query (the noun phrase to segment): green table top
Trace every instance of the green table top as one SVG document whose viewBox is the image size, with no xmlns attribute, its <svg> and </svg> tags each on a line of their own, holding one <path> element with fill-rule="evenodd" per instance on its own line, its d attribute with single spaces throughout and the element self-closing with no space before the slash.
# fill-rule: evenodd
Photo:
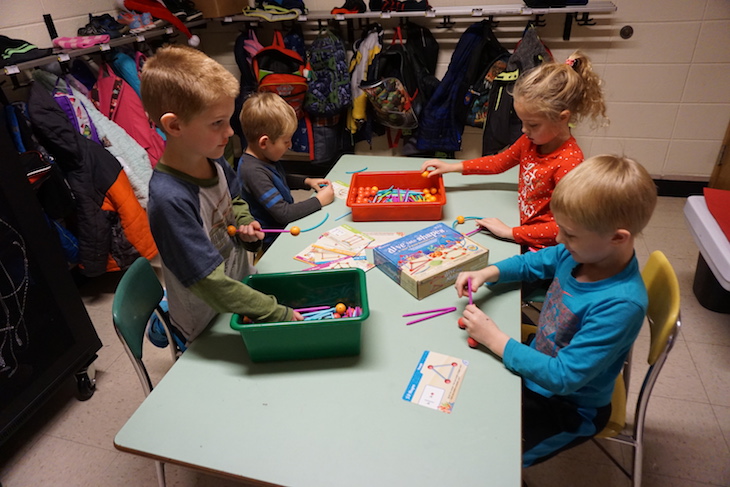
<svg viewBox="0 0 730 487">
<path fill-rule="evenodd" d="M 283 362 L 251 363 L 240 334 L 229 327 L 230 314 L 220 315 L 181 357 L 115 437 L 115 445 L 122 450 L 220 474 L 283 485 L 316 487 L 333 486 L 519 486 L 521 482 L 520 378 L 507 371 L 500 361 L 483 348 L 473 350 L 466 345 L 466 333 L 455 324 L 467 300 L 457 298 L 453 286 L 418 301 L 377 268 L 366 272 L 370 317 L 362 325 L 362 350 L 360 356 Z M 516 168 L 503 174 L 491 176 L 444 175 L 447 197 L 442 221 L 450 226 L 457 216 L 495 216 L 513 226 L 518 224 Z M 302 270 L 309 266 L 292 258 L 315 240 L 323 231 L 346 223 L 364 232 L 414 231 L 436 222 L 353 222 L 349 216 L 334 220 L 348 211 L 344 201 L 337 198 L 334 203 L 295 223 L 302 228 L 314 226 L 330 213 L 323 226 L 295 237 L 283 233 L 256 267 L 262 273 Z M 405 401 L 402 397 L 419 360 L 426 349 L 467 360 L 469 365 L 451 415 Z M 511 337 L 520 337 L 520 294 L 517 286 L 499 286 L 474 293 L 474 299 Z M 350 182 L 349 170 L 388 171 L 418 170 L 423 159 L 347 155 L 341 159 L 327 178 Z M 481 233 L 471 237 L 490 250 L 490 263 L 519 253 L 519 246 Z M 458 311 L 409 326 L 401 314 L 456 305 Z M 468 231 L 474 225 L 469 221 L 458 229 Z"/>
</svg>

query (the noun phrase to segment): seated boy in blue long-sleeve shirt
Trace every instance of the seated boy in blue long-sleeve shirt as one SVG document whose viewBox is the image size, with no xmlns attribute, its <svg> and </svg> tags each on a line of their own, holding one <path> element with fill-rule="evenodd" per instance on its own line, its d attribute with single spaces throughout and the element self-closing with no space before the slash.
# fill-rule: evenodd
<svg viewBox="0 0 730 487">
<path fill-rule="evenodd" d="M 252 215 L 260 222 L 263 228 L 282 229 L 288 224 L 315 212 L 334 201 L 334 190 L 329 180 L 287 174 L 279 161 L 290 147 L 292 137 L 297 127 L 297 119 L 295 109 L 277 94 L 268 92 L 255 92 L 243 104 L 240 115 L 241 126 L 248 146 L 239 161 L 238 172 L 243 188 L 242 195 L 250 206 Z M 314 189 L 316 196 L 295 203 L 291 193 L 291 189 Z M 279 234 L 266 232 L 263 243 L 263 250 L 267 249 Z"/>
<path fill-rule="evenodd" d="M 474 292 L 484 283 L 553 279 L 539 318 L 536 336 L 529 346 L 508 337 L 484 312 L 474 305 L 468 305 L 463 314 L 463 322 L 470 336 L 503 359 L 504 366 L 523 377 L 523 467 L 534 465 L 584 441 L 601 431 L 607 423 L 611 412 L 611 398 L 615 381 L 642 325 L 648 303 L 647 295 L 634 251 L 634 240 L 647 224 L 656 204 L 657 192 L 651 177 L 641 165 L 627 158 L 604 155 L 587 160 L 563 178 L 557 185 L 551 201 L 551 207 L 559 227 L 556 246 L 506 259 L 479 271 L 461 273 L 456 282 L 457 295 L 467 295 L 469 278 Z"/>
</svg>

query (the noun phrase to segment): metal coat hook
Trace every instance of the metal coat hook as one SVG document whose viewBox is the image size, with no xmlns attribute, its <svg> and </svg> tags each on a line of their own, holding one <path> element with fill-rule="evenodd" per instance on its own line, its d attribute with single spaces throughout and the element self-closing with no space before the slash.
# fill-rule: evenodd
<svg viewBox="0 0 730 487">
<path fill-rule="evenodd" d="M 449 29 L 456 25 L 456 22 L 452 21 L 451 20 L 450 16 L 444 16 L 441 22 L 441 23 L 436 26 L 438 28 L 447 28 Z"/>
<path fill-rule="evenodd" d="M 577 24 L 583 26 L 591 26 L 596 25 L 596 22 L 591 18 L 589 13 L 588 12 L 585 12 L 581 13 L 575 13 L 575 17 L 576 21 Z"/>
<path fill-rule="evenodd" d="M 500 22 L 495 20 L 493 15 L 489 15 L 488 18 L 489 25 L 491 29 L 497 28 Z"/>
<path fill-rule="evenodd" d="M 13 74 L 11 75 L 10 76 L 11 82 L 13 86 L 13 89 L 18 89 L 30 86 L 30 82 L 22 83 L 18 80 L 18 74 Z"/>
<path fill-rule="evenodd" d="M 589 13 L 584 12 L 582 13 L 572 13 L 566 14 L 563 35 L 563 40 L 570 40 L 573 19 L 575 18 L 577 24 L 583 26 L 589 26 L 596 25 L 596 22 L 591 18 Z"/>
<path fill-rule="evenodd" d="M 546 25 L 546 19 L 544 18 L 544 14 L 535 14 L 535 17 L 528 22 L 531 25 L 535 27 L 545 27 Z"/>
</svg>

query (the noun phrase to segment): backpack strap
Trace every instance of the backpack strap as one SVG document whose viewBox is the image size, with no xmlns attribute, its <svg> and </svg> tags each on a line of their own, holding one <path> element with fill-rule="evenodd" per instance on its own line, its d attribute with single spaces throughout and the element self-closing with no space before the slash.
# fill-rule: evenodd
<svg viewBox="0 0 730 487">
<path fill-rule="evenodd" d="M 271 45 L 283 48 L 286 48 L 284 41 L 282 32 L 279 30 L 275 30 L 274 33 L 274 37 Z"/>
<path fill-rule="evenodd" d="M 395 45 L 398 44 L 402 45 L 404 44 L 401 26 L 399 24 L 395 29 L 391 45 Z"/>
<path fill-rule="evenodd" d="M 136 51 L 135 56 L 135 65 L 138 73 L 141 73 L 143 67 L 145 62 L 146 62 L 147 58 L 142 52 L 138 51 Z"/>
</svg>

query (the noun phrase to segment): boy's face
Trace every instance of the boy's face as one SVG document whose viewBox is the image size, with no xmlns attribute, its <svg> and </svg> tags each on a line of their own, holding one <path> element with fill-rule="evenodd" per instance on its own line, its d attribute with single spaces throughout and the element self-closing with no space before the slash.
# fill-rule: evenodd
<svg viewBox="0 0 730 487">
<path fill-rule="evenodd" d="M 270 162 L 278 162 L 292 145 L 292 134 L 288 136 L 282 136 L 275 140 L 267 137 L 264 143 L 264 147 L 262 149 L 263 156 Z"/>
<path fill-rule="evenodd" d="M 198 155 L 206 158 L 215 159 L 222 157 L 229 139 L 234 134 L 230 124 L 230 119 L 234 111 L 234 98 L 225 97 L 212 104 L 188 122 L 182 123 L 181 140 L 192 155 Z"/>
<path fill-rule="evenodd" d="M 576 262 L 583 264 L 594 264 L 599 263 L 610 257 L 613 252 L 613 234 L 603 234 L 589 230 L 574 222 L 569 218 L 558 213 L 554 213 L 555 220 L 559 227 L 558 235 L 556 239 L 558 243 L 564 244 L 566 248 Z"/>
</svg>

